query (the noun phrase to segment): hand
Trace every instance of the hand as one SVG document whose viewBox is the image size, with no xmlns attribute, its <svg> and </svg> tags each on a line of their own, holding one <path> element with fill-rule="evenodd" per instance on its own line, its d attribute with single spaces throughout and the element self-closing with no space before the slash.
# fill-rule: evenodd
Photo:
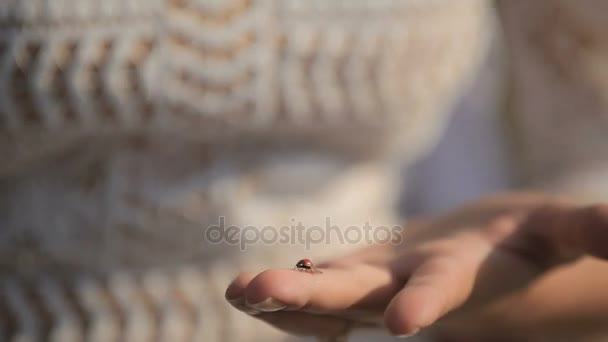
<svg viewBox="0 0 608 342">
<path fill-rule="evenodd" d="M 608 259 L 608 206 L 579 207 L 566 201 L 537 195 L 511 194 L 485 200 L 439 218 L 407 226 L 403 244 L 372 246 L 320 265 L 322 275 L 288 270 L 268 270 L 259 274 L 243 273 L 236 278 L 226 291 L 226 298 L 237 308 L 290 333 L 326 337 L 338 336 L 355 327 L 369 325 L 385 326 L 392 335 L 410 335 L 428 327 L 435 326 L 440 330 L 480 337 L 491 331 L 515 338 L 520 334 L 537 334 L 535 327 L 546 327 L 541 324 L 527 324 L 520 317 L 535 317 L 537 322 L 561 316 L 550 313 L 536 300 L 552 292 L 560 300 L 558 288 L 572 295 L 594 295 L 608 307 L 608 298 L 601 289 L 595 295 L 582 290 L 571 290 L 568 283 L 556 283 L 560 276 L 549 272 L 558 266 L 571 263 L 586 255 Z M 545 289 L 540 296 L 529 296 L 536 288 Z M 606 264 L 595 261 L 607 273 Z M 576 309 L 563 314 L 576 316 Z"/>
</svg>

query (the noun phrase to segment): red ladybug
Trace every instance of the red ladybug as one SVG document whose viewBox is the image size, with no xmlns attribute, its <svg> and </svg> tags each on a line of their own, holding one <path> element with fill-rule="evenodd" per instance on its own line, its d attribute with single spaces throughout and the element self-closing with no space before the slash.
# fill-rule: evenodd
<svg viewBox="0 0 608 342">
<path fill-rule="evenodd" d="M 295 270 L 308 272 L 311 273 L 322 273 L 322 272 L 314 267 L 314 265 L 310 259 L 302 259 L 296 264 L 295 269 Z"/>
</svg>

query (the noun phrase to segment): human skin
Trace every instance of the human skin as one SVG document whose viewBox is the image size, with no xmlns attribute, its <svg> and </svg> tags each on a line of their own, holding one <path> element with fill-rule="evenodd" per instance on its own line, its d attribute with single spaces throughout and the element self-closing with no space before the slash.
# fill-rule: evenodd
<svg viewBox="0 0 608 342">
<path fill-rule="evenodd" d="M 608 237 L 608 205 L 581 206 L 567 200 L 535 194 L 520 194 L 514 193 L 488 198 L 443 216 L 407 225 L 402 244 L 372 246 L 318 265 L 324 272 L 319 274 L 276 269 L 257 274 L 241 273 L 226 290 L 226 298 L 235 308 L 288 332 L 299 335 L 322 334 L 326 337 L 338 336 L 357 326 L 376 326 L 398 336 L 415 334 L 422 330 L 435 335 L 437 339 L 496 340 L 497 336 L 506 341 L 527 340 L 578 340 L 608 332 L 605 322 L 608 312 Z"/>
</svg>

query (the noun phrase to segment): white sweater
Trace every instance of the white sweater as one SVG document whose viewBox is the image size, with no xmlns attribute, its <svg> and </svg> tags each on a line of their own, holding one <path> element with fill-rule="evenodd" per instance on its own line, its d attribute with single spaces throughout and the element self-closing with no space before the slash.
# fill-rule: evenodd
<svg viewBox="0 0 608 342">
<path fill-rule="evenodd" d="M 0 322 L 0 340 L 106 341 L 148 341 L 154 337 L 168 341 L 266 341 L 278 333 L 226 306 L 222 295 L 226 285 L 240 269 L 257 270 L 268 267 L 290 267 L 301 257 L 323 258 L 349 248 L 353 245 L 316 245 L 309 251 L 298 245 L 255 245 L 243 252 L 238 247 L 206 242 L 204 229 L 224 216 L 230 224 L 280 227 L 298 219 L 308 226 L 323 225 L 327 216 L 342 229 L 370 221 L 374 225 L 396 223 L 395 202 L 400 167 L 418 158 L 440 130 L 446 108 L 483 53 L 487 20 L 485 0 L 415 0 L 9 0 L 0 2 L 0 291 L 8 317 Z"/>
</svg>

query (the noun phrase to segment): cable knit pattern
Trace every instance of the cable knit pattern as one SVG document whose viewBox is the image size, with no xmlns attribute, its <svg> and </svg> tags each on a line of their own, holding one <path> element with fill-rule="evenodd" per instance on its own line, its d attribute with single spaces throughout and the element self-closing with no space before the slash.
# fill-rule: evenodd
<svg viewBox="0 0 608 342">
<path fill-rule="evenodd" d="M 209 294 L 216 294 L 217 290 L 207 279 L 217 279 L 217 275 L 203 272 L 195 268 L 181 268 L 168 272 L 152 271 L 137 275 L 119 272 L 107 278 L 84 276 L 69 283 L 51 276 L 38 279 L 35 283 L 11 278 L 3 280 L 0 297 L 5 304 L 2 310 L 3 316 L 2 339 L 16 341 L 37 341 L 44 340 L 61 342 L 86 341 L 218 341 L 242 340 L 247 336 L 238 336 L 238 330 L 226 329 L 226 323 L 234 322 L 238 314 L 224 306 L 222 298 L 212 298 Z"/>
<path fill-rule="evenodd" d="M 603 151 L 608 150 L 608 141 L 606 133 L 608 129 L 608 40 L 605 34 L 608 30 L 608 26 L 602 14 L 608 12 L 608 2 L 592 0 L 582 0 L 575 2 L 564 0 L 520 3 L 506 0 L 500 2 L 501 12 L 511 59 L 513 84 L 509 107 L 513 118 L 517 144 L 515 151 L 518 158 L 519 177 L 526 185 L 569 194 L 591 200 L 604 201 L 606 192 L 606 170 L 608 166 L 608 159 Z"/>
<path fill-rule="evenodd" d="M 444 1 L 385 0 L 378 2 L 247 0 L 211 1 L 205 0 L 139 1 L 135 0 L 102 2 L 29 0 L 3 3 L 0 8 L 0 17 L 4 27 L 0 33 L 0 130 L 4 132 L 0 147 L 5 160 L 4 169 L 64 145 L 80 136 L 109 131 L 171 131 L 209 141 L 225 140 L 227 135 L 274 137 L 284 141 L 284 135 L 294 135 L 305 141 L 322 137 L 327 145 L 338 145 L 358 152 L 414 144 L 437 124 L 441 105 L 427 99 L 430 94 L 451 93 L 463 70 L 473 63 L 479 39 L 480 11 L 482 0 L 469 0 L 458 6 L 446 5 Z M 377 138 L 363 144 L 351 132 L 360 132 Z M 396 129 L 412 131 L 398 136 L 406 140 L 395 146 Z M 443 25 L 426 25 L 430 20 Z"/>
<path fill-rule="evenodd" d="M 299 245 L 255 245 L 243 252 L 234 246 L 205 243 L 203 230 L 224 215 L 230 224 L 280 227 L 301 220 L 305 226 L 324 226 L 326 216 L 339 228 L 365 224 L 388 225 L 398 222 L 394 209 L 399 173 L 395 165 L 410 162 L 426 149 L 442 126 L 445 110 L 483 53 L 488 16 L 485 0 L 347 0 L 13 0 L 0 2 L 0 317 L 0 340 L 21 341 L 49 340 L 62 341 L 269 341 L 281 334 L 227 307 L 222 291 L 239 269 L 257 270 L 266 267 L 288 267 L 303 256 L 320 259 L 355 247 L 346 245 L 314 246 L 310 251 Z"/>
</svg>

